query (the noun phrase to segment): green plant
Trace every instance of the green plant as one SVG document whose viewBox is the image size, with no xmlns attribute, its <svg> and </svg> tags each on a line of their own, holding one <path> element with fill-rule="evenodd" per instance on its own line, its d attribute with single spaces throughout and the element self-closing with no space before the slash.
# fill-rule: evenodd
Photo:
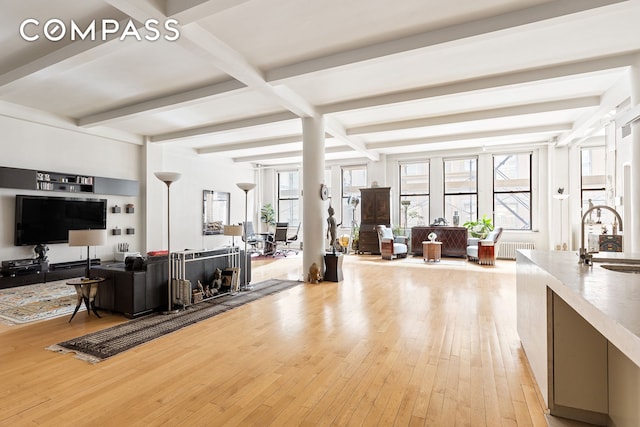
<svg viewBox="0 0 640 427">
<path fill-rule="evenodd" d="M 472 237 L 476 238 L 485 239 L 488 233 L 494 229 L 494 227 L 492 223 L 492 219 L 484 215 L 481 219 L 474 221 L 468 221 L 463 224 L 464 227 L 468 228 L 470 233 Z"/>
<path fill-rule="evenodd" d="M 355 225 L 354 225 L 352 229 L 352 249 L 354 250 L 358 250 L 359 248 L 359 226 Z"/>
<path fill-rule="evenodd" d="M 262 207 L 261 212 L 261 221 L 271 226 L 275 225 L 276 222 L 275 217 L 275 210 L 271 203 L 267 203 Z"/>
</svg>

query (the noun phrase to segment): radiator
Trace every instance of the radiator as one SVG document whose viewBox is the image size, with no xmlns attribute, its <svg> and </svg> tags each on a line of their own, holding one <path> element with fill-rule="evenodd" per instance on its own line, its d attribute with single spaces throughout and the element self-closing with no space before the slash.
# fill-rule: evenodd
<svg viewBox="0 0 640 427">
<path fill-rule="evenodd" d="M 534 249 L 534 244 L 527 242 L 500 242 L 498 246 L 498 251 L 497 258 L 504 259 L 509 259 L 516 260 L 516 250 L 521 249 Z"/>
</svg>

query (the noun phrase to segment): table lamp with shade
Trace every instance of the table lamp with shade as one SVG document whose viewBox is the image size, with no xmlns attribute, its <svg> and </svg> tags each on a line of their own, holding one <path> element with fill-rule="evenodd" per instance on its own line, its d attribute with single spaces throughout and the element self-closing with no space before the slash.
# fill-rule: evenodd
<svg viewBox="0 0 640 427">
<path fill-rule="evenodd" d="M 232 245 L 229 251 L 233 254 L 232 261 L 232 267 L 239 267 L 240 260 L 239 257 L 239 248 L 236 247 L 235 242 L 235 236 L 242 236 L 243 232 L 242 225 L 224 225 L 223 231 L 224 235 L 228 236 L 232 236 Z"/>
<path fill-rule="evenodd" d="M 232 247 L 236 248 L 235 247 L 235 237 L 238 236 L 242 236 L 242 225 L 224 225 L 223 230 L 223 234 L 226 236 L 232 236 Z"/>
<path fill-rule="evenodd" d="M 91 246 L 102 246 L 106 244 L 107 236 L 106 229 L 83 229 L 79 230 L 69 230 L 68 241 L 69 239 L 69 246 L 87 246 L 87 264 L 84 278 L 91 279 L 90 272 L 91 262 L 89 250 Z"/>
</svg>

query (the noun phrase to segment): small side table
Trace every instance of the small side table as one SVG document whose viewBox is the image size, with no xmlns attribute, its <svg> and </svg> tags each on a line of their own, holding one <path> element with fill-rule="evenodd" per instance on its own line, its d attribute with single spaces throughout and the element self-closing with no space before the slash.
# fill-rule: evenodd
<svg viewBox="0 0 640 427">
<path fill-rule="evenodd" d="M 336 252 L 336 254 L 330 253 L 326 253 L 324 257 L 326 269 L 323 279 L 326 281 L 339 282 L 343 280 L 342 268 L 342 264 L 344 256 L 340 252 Z"/>
<path fill-rule="evenodd" d="M 435 262 L 439 262 L 441 259 L 441 252 L 442 242 L 422 241 L 423 251 L 423 260 L 426 261 L 432 260 Z"/>
<path fill-rule="evenodd" d="M 84 300 L 84 302 L 89 316 L 91 310 L 99 318 L 101 318 L 96 309 L 95 304 L 95 296 L 96 296 L 99 283 L 103 282 L 106 279 L 98 277 L 89 279 L 85 278 L 75 278 L 66 282 L 67 285 L 74 286 L 77 294 L 77 304 L 73 313 L 73 314 L 69 320 L 69 324 L 78 311 Z"/>
</svg>

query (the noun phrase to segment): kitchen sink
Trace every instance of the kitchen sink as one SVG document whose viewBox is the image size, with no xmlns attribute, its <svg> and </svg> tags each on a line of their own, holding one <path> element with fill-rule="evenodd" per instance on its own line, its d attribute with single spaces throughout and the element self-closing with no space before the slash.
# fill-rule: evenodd
<svg viewBox="0 0 640 427">
<path fill-rule="evenodd" d="M 640 274 L 640 265 L 634 264 L 601 264 L 601 267 L 611 271 Z"/>
</svg>

